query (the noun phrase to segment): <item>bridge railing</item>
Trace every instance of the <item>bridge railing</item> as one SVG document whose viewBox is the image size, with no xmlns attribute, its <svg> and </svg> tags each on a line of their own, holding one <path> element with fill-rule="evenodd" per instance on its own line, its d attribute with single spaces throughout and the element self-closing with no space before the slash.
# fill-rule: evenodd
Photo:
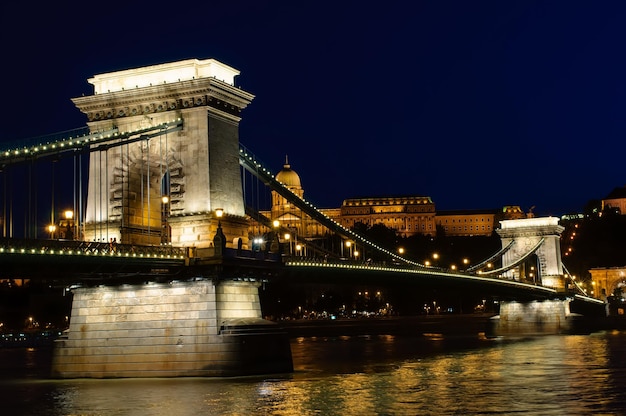
<svg viewBox="0 0 626 416">
<path fill-rule="evenodd" d="M 503 274 L 489 274 L 471 270 L 452 269 L 435 266 L 416 265 L 404 263 L 396 260 L 386 261 L 357 260 L 344 258 L 296 256 L 290 255 L 288 256 L 283 256 L 283 262 L 287 265 L 317 265 L 321 266 L 326 265 L 346 267 L 352 267 L 362 269 L 385 269 L 397 271 L 435 273 L 443 273 L 449 275 L 454 275 L 471 278 L 473 277 L 494 279 L 508 281 L 522 282 L 521 280 L 508 277 Z M 523 283 L 540 286 L 540 283 L 529 281 L 523 281 Z"/>
<path fill-rule="evenodd" d="M 430 268 L 426 266 L 421 266 L 409 264 L 394 260 L 388 261 L 356 260 L 344 258 L 326 257 L 294 256 L 284 256 L 283 262 L 287 264 L 304 263 L 327 264 L 331 264 L 353 266 L 377 268 L 388 268 L 412 270 L 440 270 L 437 268 Z"/>
<path fill-rule="evenodd" d="M 186 248 L 182 247 L 174 247 L 166 245 L 160 246 L 146 246 L 114 243 L 68 240 L 43 240 L 4 238 L 0 238 L 0 253 L 48 254 L 69 255 L 102 255 L 136 257 L 184 259 L 186 254 Z"/>
</svg>

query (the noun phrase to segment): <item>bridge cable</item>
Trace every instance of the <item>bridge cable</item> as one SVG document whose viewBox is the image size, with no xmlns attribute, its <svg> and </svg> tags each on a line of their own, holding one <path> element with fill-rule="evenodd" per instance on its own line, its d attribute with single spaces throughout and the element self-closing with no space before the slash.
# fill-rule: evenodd
<svg viewBox="0 0 626 416">
<path fill-rule="evenodd" d="M 79 137 L 66 136 L 53 142 L 42 143 L 41 138 L 23 140 L 18 143 L 13 143 L 9 146 L 0 149 L 0 162 L 5 166 L 21 163 L 45 157 L 55 156 L 59 158 L 76 151 L 86 151 L 91 152 L 100 151 L 110 147 L 115 147 L 163 134 L 182 130 L 184 120 L 180 119 L 132 131 L 120 133 L 117 127 L 103 131 L 90 133 Z"/>
<path fill-rule="evenodd" d="M 468 272 L 472 272 L 483 267 L 494 260 L 495 259 L 500 257 L 505 253 L 513 246 L 514 242 L 514 240 L 512 240 L 507 246 L 500 249 L 500 250 L 481 262 L 472 266 L 468 267 L 465 271 Z"/>
<path fill-rule="evenodd" d="M 509 265 L 505 267 L 481 273 L 481 276 L 495 274 L 508 271 L 516 267 L 537 251 L 544 241 L 543 237 L 539 242 L 526 253 L 516 261 Z"/>
<path fill-rule="evenodd" d="M 146 180 L 147 184 L 147 214 L 148 228 L 147 233 L 149 242 L 151 239 L 151 226 L 152 222 L 151 201 L 152 197 L 151 192 L 151 178 L 150 173 L 151 169 L 150 162 L 150 144 L 149 139 L 146 139 L 146 154 L 147 162 L 146 160 L 147 168 L 147 176 Z"/>
<path fill-rule="evenodd" d="M 564 272 L 568 275 L 570 280 L 578 290 L 578 292 L 582 295 L 587 296 L 586 292 L 584 290 L 573 278 L 573 277 L 564 264 L 562 262 L 562 268 Z"/>
<path fill-rule="evenodd" d="M 280 182 L 276 180 L 274 175 L 264 167 L 240 144 L 240 164 L 260 179 L 267 185 L 313 219 L 317 221 L 332 231 L 347 238 L 352 239 L 386 254 L 396 259 L 415 266 L 426 268 L 426 266 L 398 255 L 377 245 L 366 238 L 355 232 L 346 228 L 319 211 L 312 204 L 300 197 Z"/>
<path fill-rule="evenodd" d="M 270 229 L 274 229 L 275 228 L 272 223 L 272 220 L 250 206 L 246 205 L 245 209 L 247 215 L 256 221 L 260 224 Z M 340 258 L 337 254 L 311 241 L 304 239 L 303 238 L 304 242 L 302 244 L 307 246 L 311 248 L 314 252 L 318 252 L 324 255 L 328 255 L 336 258 Z M 279 233 L 283 231 L 290 232 L 289 228 L 281 226 L 278 230 Z"/>
<path fill-rule="evenodd" d="M 53 225 L 55 224 L 55 164 L 54 159 L 51 163 L 51 209 L 50 224 Z M 52 227 L 50 231 L 51 237 L 50 235 L 51 239 L 54 239 L 54 234 L 57 230 Z"/>
<path fill-rule="evenodd" d="M 106 232 L 106 237 L 105 242 L 109 242 L 111 239 L 109 233 L 109 225 L 110 221 L 109 220 L 110 216 L 109 205 L 110 199 L 109 192 L 110 188 L 109 175 L 109 162 L 108 153 L 109 149 L 107 148 L 105 151 L 105 191 L 104 189 L 105 195 L 105 210 Z"/>
</svg>

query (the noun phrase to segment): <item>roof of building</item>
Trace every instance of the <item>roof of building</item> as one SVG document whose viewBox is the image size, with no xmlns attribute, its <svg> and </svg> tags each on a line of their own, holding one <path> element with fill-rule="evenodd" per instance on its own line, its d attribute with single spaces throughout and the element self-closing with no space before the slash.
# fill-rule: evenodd
<svg viewBox="0 0 626 416">
<path fill-rule="evenodd" d="M 618 187 L 613 189 L 604 199 L 619 199 L 626 198 L 626 186 L 624 187 Z"/>
<path fill-rule="evenodd" d="M 347 198 L 343 201 L 343 205 L 351 205 L 358 204 L 362 205 L 375 204 L 379 205 L 381 204 L 385 205 L 394 204 L 409 204 L 413 203 L 429 204 L 433 203 L 429 196 L 407 195 L 399 195 L 397 196 L 376 196 Z"/>
<path fill-rule="evenodd" d="M 458 210 L 438 210 L 436 216 L 466 215 L 471 215 L 492 214 L 494 215 L 499 213 L 502 209 L 462 209 Z"/>
<path fill-rule="evenodd" d="M 288 156 L 286 156 L 285 163 L 282 170 L 276 174 L 276 180 L 280 182 L 284 185 L 288 187 L 296 187 L 301 188 L 301 181 L 299 175 L 293 170 L 292 170 L 288 161 Z"/>
</svg>

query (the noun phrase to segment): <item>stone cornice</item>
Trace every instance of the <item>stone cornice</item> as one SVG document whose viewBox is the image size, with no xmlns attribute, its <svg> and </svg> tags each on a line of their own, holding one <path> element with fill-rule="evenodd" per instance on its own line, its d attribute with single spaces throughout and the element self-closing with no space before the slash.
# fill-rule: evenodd
<svg viewBox="0 0 626 416">
<path fill-rule="evenodd" d="M 551 225 L 553 226 L 530 227 L 523 227 L 507 229 L 497 229 L 496 231 L 502 238 L 526 237 L 549 236 L 554 236 L 558 237 L 564 229 L 564 227 L 560 225 Z"/>
<path fill-rule="evenodd" d="M 89 122 L 125 117 L 158 113 L 196 107 L 208 106 L 235 117 L 239 117 L 240 111 L 248 105 L 254 97 L 252 94 L 213 78 L 206 78 L 132 89 L 71 99 L 79 110 L 87 115 Z"/>
</svg>

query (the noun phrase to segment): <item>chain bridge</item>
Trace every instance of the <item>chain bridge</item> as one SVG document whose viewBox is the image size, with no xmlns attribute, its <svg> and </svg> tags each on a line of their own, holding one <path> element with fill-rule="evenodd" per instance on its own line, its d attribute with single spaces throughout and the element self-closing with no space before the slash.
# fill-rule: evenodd
<svg viewBox="0 0 626 416">
<path fill-rule="evenodd" d="M 520 326 L 519 303 L 525 302 L 540 312 L 524 309 L 522 314 L 560 327 L 565 325 L 571 302 L 602 306 L 602 301 L 588 297 L 570 278 L 561 261 L 559 241 L 562 228 L 554 217 L 503 221 L 499 230 L 503 249 L 477 263 L 458 270 L 428 266 L 401 255 L 338 223 L 283 183 L 239 141 L 238 127 L 242 112 L 255 96 L 234 85 L 238 71 L 216 60 L 190 60 L 98 75 L 90 79 L 95 94 L 72 99 L 88 120 L 86 128 L 1 145 L 2 226 L 0 279 L 42 279 L 71 289 L 74 298 L 69 331 L 56 350 L 54 373 L 60 377 L 117 377 L 223 375 L 289 371 L 291 363 L 282 332 L 262 317 L 258 291 L 260 285 L 299 281 L 313 283 L 392 282 L 418 288 L 432 286 L 462 291 L 470 287 L 508 300 L 500 314 L 508 329 Z M 336 247 L 320 244 L 319 239 L 301 238 L 297 243 L 286 238 L 291 228 L 264 215 L 257 204 L 259 194 L 270 191 L 287 200 L 324 232 L 342 241 Z M 381 262 L 343 256 L 344 240 L 377 254 Z M 537 277 L 529 280 L 519 269 L 533 255 L 539 266 Z M 250 230 L 256 228 L 266 239 L 256 242 Z"/>
</svg>

